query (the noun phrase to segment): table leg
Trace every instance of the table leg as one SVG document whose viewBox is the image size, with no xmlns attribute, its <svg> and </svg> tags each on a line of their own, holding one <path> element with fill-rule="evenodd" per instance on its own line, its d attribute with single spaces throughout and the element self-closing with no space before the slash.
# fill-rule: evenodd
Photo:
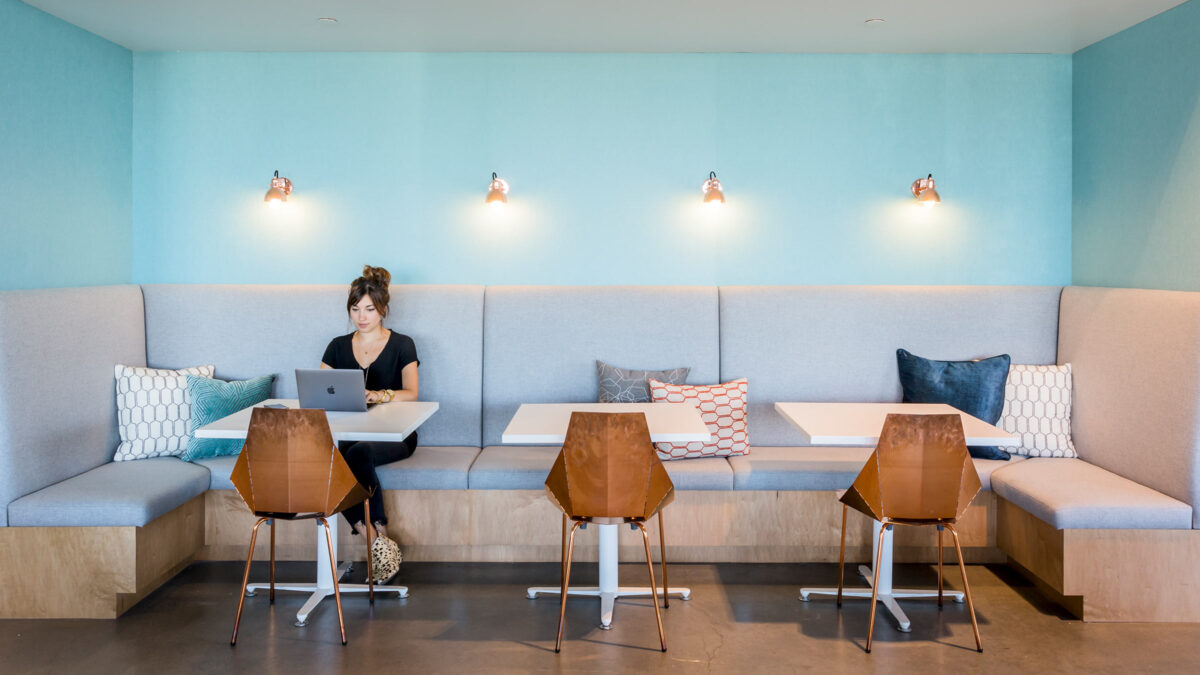
<svg viewBox="0 0 1200 675">
<path fill-rule="evenodd" d="M 333 581 L 323 528 L 318 522 L 316 526 L 317 575 L 314 584 L 275 584 L 276 591 L 306 592 L 311 594 L 296 616 L 295 625 L 299 627 L 307 625 L 308 617 L 322 600 L 333 595 Z M 368 593 L 369 584 L 339 584 L 339 589 L 342 594 Z M 404 586 L 375 586 L 375 592 L 396 593 L 399 598 L 408 598 L 408 588 Z M 339 517 L 328 518 L 334 555 L 337 560 L 337 537 Z M 247 596 L 254 596 L 257 590 L 268 588 L 270 584 L 260 583 L 252 583 L 246 585 L 245 592 Z M 352 563 L 346 562 L 338 566 L 337 573 L 340 578 L 350 570 Z"/>
<path fill-rule="evenodd" d="M 619 574 L 618 570 L 619 554 L 618 525 L 593 525 L 598 529 L 599 549 L 598 561 L 599 583 L 598 587 L 573 587 L 569 589 L 568 595 L 599 597 L 600 601 L 600 628 L 606 630 L 611 629 L 615 600 L 622 597 L 650 597 L 653 591 L 650 587 L 623 587 L 619 585 Z M 542 594 L 558 596 L 561 592 L 560 586 L 548 586 L 546 587 L 531 587 L 527 589 L 527 597 L 533 599 Z M 679 597 L 684 600 L 690 600 L 691 589 L 671 586 L 670 595 Z M 657 590 L 658 596 L 664 592 L 660 586 Z"/>
<path fill-rule="evenodd" d="M 938 594 L 936 589 L 929 590 L 917 589 L 893 589 L 893 529 L 885 534 L 879 574 L 878 599 L 894 618 L 900 632 L 911 632 L 911 622 L 897 602 L 901 598 L 936 598 Z M 864 577 L 868 585 L 868 589 L 843 589 L 842 594 L 844 598 L 872 598 L 872 591 L 870 586 L 874 571 L 867 565 L 859 565 L 858 570 L 859 574 Z M 806 587 L 801 589 L 800 600 L 808 601 L 811 595 L 837 595 L 837 588 L 812 588 Z M 879 521 L 874 521 L 872 532 L 872 560 L 878 553 L 879 530 L 882 525 Z M 950 597 L 960 604 L 964 601 L 964 594 L 959 591 L 945 591 L 944 595 Z"/>
</svg>

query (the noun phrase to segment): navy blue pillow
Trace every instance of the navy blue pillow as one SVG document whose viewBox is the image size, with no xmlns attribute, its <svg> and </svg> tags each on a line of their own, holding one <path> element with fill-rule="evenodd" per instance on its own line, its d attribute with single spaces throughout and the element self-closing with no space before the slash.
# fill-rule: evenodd
<svg viewBox="0 0 1200 675">
<path fill-rule="evenodd" d="M 1000 418 L 1003 410 L 1005 385 L 1011 361 L 1010 356 L 1006 354 L 975 361 L 937 361 L 916 356 L 903 349 L 897 349 L 899 376 L 903 391 L 903 403 L 944 403 L 994 425 Z M 971 456 L 976 458 L 1008 460 L 1011 454 L 995 446 L 967 446 Z"/>
</svg>

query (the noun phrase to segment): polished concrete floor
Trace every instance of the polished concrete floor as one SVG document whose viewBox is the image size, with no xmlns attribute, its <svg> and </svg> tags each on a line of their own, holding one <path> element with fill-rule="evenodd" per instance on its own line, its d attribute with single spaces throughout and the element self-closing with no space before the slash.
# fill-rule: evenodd
<svg viewBox="0 0 1200 675">
<path fill-rule="evenodd" d="M 379 597 L 372 612 L 363 596 L 344 599 L 349 646 L 340 645 L 332 599 L 320 606 L 303 629 L 291 625 L 304 597 L 280 592 L 273 607 L 264 593 L 248 599 L 237 648 L 228 645 L 240 578 L 238 563 L 196 563 L 116 621 L 0 621 L 0 673 L 113 673 L 252 672 L 258 673 L 383 672 L 816 672 L 988 672 L 1067 673 L 1200 672 L 1200 624 L 1085 624 L 1068 617 L 1005 566 L 970 566 L 969 572 L 984 641 L 984 654 L 975 652 L 966 606 L 949 603 L 940 612 L 932 600 L 903 603 L 914 623 L 912 633 L 903 633 L 880 611 L 872 654 L 863 651 L 868 615 L 866 601 L 848 601 L 840 612 L 831 598 L 798 602 L 798 586 L 836 584 L 836 565 L 674 565 L 671 583 L 692 587 L 691 601 L 673 601 L 664 614 L 669 651 L 659 652 L 653 612 L 646 598 L 619 601 L 612 631 L 598 630 L 598 600 L 586 598 L 569 599 L 563 652 L 553 653 L 558 613 L 557 598 L 525 599 L 525 586 L 556 583 L 556 564 L 405 564 L 397 581 L 412 588 L 408 600 Z M 897 585 L 935 585 L 936 576 L 929 565 L 898 565 Z M 314 564 L 288 563 L 279 565 L 280 580 L 307 580 L 314 572 Z M 578 563 L 572 580 L 582 584 L 595 583 L 595 564 Z M 644 566 L 622 565 L 621 576 L 628 583 L 643 584 Z M 956 569 L 946 569 L 950 588 L 958 587 Z M 256 563 L 253 577 L 264 577 L 267 568 Z M 848 571 L 850 584 L 863 583 Z"/>
</svg>

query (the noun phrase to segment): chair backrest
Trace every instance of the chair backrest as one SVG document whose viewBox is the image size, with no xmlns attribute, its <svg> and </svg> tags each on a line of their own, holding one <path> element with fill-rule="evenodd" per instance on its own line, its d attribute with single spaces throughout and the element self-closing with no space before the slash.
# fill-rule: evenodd
<svg viewBox="0 0 1200 675">
<path fill-rule="evenodd" d="M 326 414 L 323 410 L 254 408 L 245 444 L 230 478 L 235 487 L 252 512 L 256 513 L 333 515 L 368 496 L 334 445 Z"/>
<path fill-rule="evenodd" d="M 978 474 L 967 450 L 960 415 L 914 415 L 888 414 L 878 445 L 852 486 L 841 501 L 877 519 L 914 520 L 954 520 L 961 516 L 981 487 Z"/>
<path fill-rule="evenodd" d="M 641 413 L 600 413 L 572 412 L 564 444 L 546 481 L 546 488 L 550 497 L 571 517 L 612 518 L 648 518 L 656 512 L 673 492 L 673 485 L 652 445 L 645 416 Z"/>
</svg>

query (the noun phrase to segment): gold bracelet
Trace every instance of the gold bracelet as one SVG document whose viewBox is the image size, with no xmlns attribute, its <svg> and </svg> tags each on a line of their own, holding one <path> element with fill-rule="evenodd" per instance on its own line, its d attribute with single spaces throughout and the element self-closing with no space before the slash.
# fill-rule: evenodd
<svg viewBox="0 0 1200 675">
<path fill-rule="evenodd" d="M 389 402 L 393 401 L 394 397 L 394 391 L 390 389 L 387 389 L 387 402 Z"/>
</svg>

